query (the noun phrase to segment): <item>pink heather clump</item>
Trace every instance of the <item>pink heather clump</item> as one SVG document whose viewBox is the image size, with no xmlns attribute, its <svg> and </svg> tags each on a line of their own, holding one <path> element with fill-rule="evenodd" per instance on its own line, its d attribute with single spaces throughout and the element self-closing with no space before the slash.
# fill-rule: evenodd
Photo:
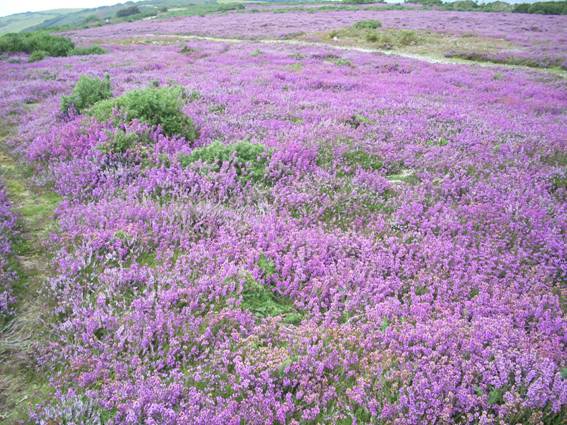
<svg viewBox="0 0 567 425">
<path fill-rule="evenodd" d="M 46 286 L 54 304 L 54 341 L 41 356 L 50 369 L 57 396 L 34 412 L 37 423 L 193 424 L 356 423 L 430 424 L 439 423 L 489 424 L 560 420 L 567 406 L 565 293 L 562 286 L 567 272 L 565 164 L 567 91 L 563 80 L 548 75 L 512 70 L 429 64 L 382 55 L 340 52 L 353 67 L 338 66 L 326 60 L 332 49 L 254 43 L 230 44 L 194 41 L 191 54 L 180 54 L 180 45 L 113 45 L 108 54 L 92 58 L 50 58 L 33 65 L 0 63 L 0 111 L 7 113 L 32 95 L 38 106 L 20 115 L 20 136 L 12 142 L 64 199 L 57 211 L 58 232 L 51 238 L 55 273 Z M 183 109 L 197 124 L 200 138 L 193 142 L 164 136 L 160 129 L 136 122 L 118 128 L 79 116 L 64 120 L 58 115 L 60 96 L 69 92 L 80 74 L 110 75 L 115 95 L 154 82 L 164 85 L 174 82 L 194 94 Z M 216 140 L 229 145 L 243 140 L 263 145 L 268 155 L 262 180 L 244 180 L 233 160 L 208 169 L 201 164 L 182 165 L 184 156 Z M 144 135 L 144 144 L 113 152 L 107 146 L 119 130 Z M 219 28 L 217 16 L 174 21 L 174 25 L 192 23 Z M 115 32 L 163 24 L 151 22 L 113 26 Z M 81 37 L 104 36 L 104 28 L 77 34 Z M 525 18 L 501 17 L 519 27 Z"/>
</svg>

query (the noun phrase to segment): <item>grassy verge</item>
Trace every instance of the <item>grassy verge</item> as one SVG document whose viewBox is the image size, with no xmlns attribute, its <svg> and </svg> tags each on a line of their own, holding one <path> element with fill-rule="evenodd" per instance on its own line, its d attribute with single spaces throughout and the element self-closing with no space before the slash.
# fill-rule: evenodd
<svg viewBox="0 0 567 425">
<path fill-rule="evenodd" d="M 442 58 L 449 52 L 455 51 L 476 52 L 482 52 L 486 54 L 494 54 L 513 47 L 509 42 L 503 40 L 480 37 L 470 34 L 465 34 L 460 36 L 427 31 L 385 28 L 363 28 L 354 24 L 353 26 L 327 32 L 315 34 L 315 41 L 322 41 L 334 45 L 362 47 L 398 51 L 408 53 L 427 55 Z M 307 36 L 312 40 L 314 36 Z"/>
<path fill-rule="evenodd" d="M 46 374 L 37 364 L 37 348 L 46 342 L 49 337 L 48 329 L 43 319 L 49 306 L 44 297 L 40 294 L 40 290 L 48 276 L 50 259 L 44 244 L 48 235 L 54 228 L 53 212 L 60 198 L 54 193 L 33 185 L 31 170 L 19 162 L 10 152 L 5 143 L 8 134 L 5 130 L 0 136 L 0 177 L 4 183 L 15 212 L 18 216 L 18 233 L 13 243 L 14 256 L 11 260 L 12 266 L 19 276 L 13 290 L 17 299 L 14 316 L 0 325 L 0 424 L 5 425 L 17 423 L 26 420 L 30 407 L 49 396 L 50 392 Z"/>
</svg>

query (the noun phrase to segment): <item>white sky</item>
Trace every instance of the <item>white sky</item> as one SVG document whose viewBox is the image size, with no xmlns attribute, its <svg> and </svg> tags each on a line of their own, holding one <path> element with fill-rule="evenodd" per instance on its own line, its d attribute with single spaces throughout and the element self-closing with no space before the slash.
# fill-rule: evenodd
<svg viewBox="0 0 567 425">
<path fill-rule="evenodd" d="M 31 11 L 37 11 L 53 9 L 68 8 L 89 8 L 107 5 L 112 5 L 118 3 L 125 2 L 128 0 L 0 0 L 0 16 L 4 16 L 16 13 Z"/>
</svg>

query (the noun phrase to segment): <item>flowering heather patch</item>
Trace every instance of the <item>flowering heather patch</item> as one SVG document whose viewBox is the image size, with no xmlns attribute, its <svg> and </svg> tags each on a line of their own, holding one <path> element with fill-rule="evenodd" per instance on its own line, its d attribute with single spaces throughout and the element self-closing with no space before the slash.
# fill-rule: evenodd
<svg viewBox="0 0 567 425">
<path fill-rule="evenodd" d="M 16 220 L 15 216 L 11 210 L 11 206 L 3 186 L 0 184 L 0 318 L 10 312 L 14 299 L 11 286 L 14 280 L 14 275 L 9 266 L 9 257 L 12 253 L 12 247 L 11 240 L 14 231 Z"/>
<path fill-rule="evenodd" d="M 430 64 L 399 58 L 321 48 L 247 43 L 236 45 L 199 41 L 182 50 L 182 45 L 113 45 L 102 57 L 47 59 L 39 64 L 0 63 L 2 113 L 31 97 L 40 105 L 21 118 L 19 149 L 65 199 L 57 211 L 59 231 L 52 240 L 56 272 L 48 288 L 55 302 L 56 338 L 43 360 L 52 367 L 57 397 L 33 413 L 38 423 L 196 424 L 525 423 L 561 423 L 567 405 L 565 288 L 567 211 L 566 207 L 567 87 L 564 81 L 537 73 Z M 192 142 L 135 119 L 121 124 L 99 122 L 87 115 L 61 117 L 60 102 L 85 72 L 100 78 L 108 73 L 116 97 L 147 86 L 183 86 L 185 94 L 183 110 L 196 126 L 198 137 Z M 218 17 L 202 19 L 206 28 Z"/>
<path fill-rule="evenodd" d="M 454 12 L 427 10 L 379 11 L 360 10 L 356 11 L 324 12 L 318 13 L 290 12 L 275 15 L 269 12 L 263 13 L 235 13 L 209 16 L 205 19 L 198 17 L 189 17 L 163 21 L 158 20 L 127 23 L 71 33 L 75 37 L 89 43 L 97 39 L 111 39 L 162 34 L 185 34 L 253 39 L 270 38 L 284 38 L 306 33 L 327 32 L 351 26 L 358 21 L 379 20 L 385 28 L 421 30 L 465 36 L 471 35 L 504 40 L 512 44 L 502 53 L 527 58 L 540 62 L 567 63 L 567 16 L 501 13 Z"/>
</svg>

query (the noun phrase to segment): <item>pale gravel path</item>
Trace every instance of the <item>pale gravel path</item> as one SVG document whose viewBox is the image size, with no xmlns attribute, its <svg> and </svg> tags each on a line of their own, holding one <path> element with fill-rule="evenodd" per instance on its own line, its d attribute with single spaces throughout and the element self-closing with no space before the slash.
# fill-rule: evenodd
<svg viewBox="0 0 567 425">
<path fill-rule="evenodd" d="M 419 54 L 380 49 L 351 46 L 342 46 L 325 43 L 300 40 L 286 39 L 249 39 L 227 38 L 206 36 L 190 35 L 160 34 L 143 34 L 140 38 L 150 37 L 155 38 L 161 38 L 159 37 L 192 40 L 198 40 L 229 43 L 233 44 L 242 43 L 279 44 L 298 46 L 328 48 L 345 51 L 349 51 L 365 53 L 374 53 L 401 57 L 420 61 L 433 64 L 462 65 L 474 65 L 482 67 L 490 67 L 510 69 L 515 69 L 540 72 L 552 74 L 559 76 L 563 78 L 567 78 L 567 71 L 556 69 L 539 68 L 517 65 L 502 64 L 476 61 L 454 58 L 437 57 Z"/>
</svg>

